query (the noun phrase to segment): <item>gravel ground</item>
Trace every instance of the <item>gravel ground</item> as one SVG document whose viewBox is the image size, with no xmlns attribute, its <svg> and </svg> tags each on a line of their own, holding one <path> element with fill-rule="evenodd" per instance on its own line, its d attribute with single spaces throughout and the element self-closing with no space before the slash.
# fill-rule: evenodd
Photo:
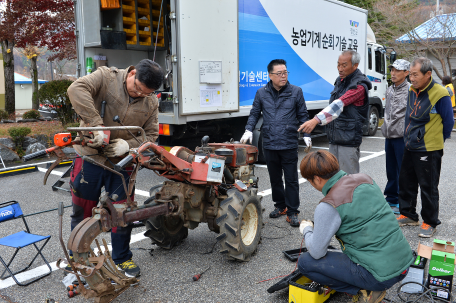
<svg viewBox="0 0 456 303">
<path fill-rule="evenodd" d="M 285 259 L 282 251 L 300 247 L 302 236 L 297 228 L 291 228 L 283 217 L 271 220 L 268 215 L 273 209 L 271 194 L 263 198 L 262 203 L 265 210 L 263 215 L 264 227 L 262 233 L 263 237 L 256 254 L 252 257 L 250 262 L 240 263 L 225 260 L 224 256 L 218 253 L 220 245 L 216 243 L 214 253 L 202 254 L 210 250 L 216 241 L 216 234 L 209 231 L 205 223 L 189 232 L 188 238 L 179 246 L 169 251 L 156 247 L 147 239 L 132 243 L 135 262 L 141 267 L 141 281 L 139 286 L 129 289 L 113 302 L 288 302 L 288 289 L 271 294 L 265 291 L 280 279 L 257 283 L 261 281 L 290 273 L 294 270 L 296 264 Z M 27 174 L 0 178 L 0 201 L 18 200 L 26 214 L 57 207 L 57 202 L 71 203 L 70 194 L 62 191 L 53 192 L 51 186 L 59 177 L 54 175 L 50 175 L 47 186 L 43 186 L 43 172 L 35 172 Z M 68 299 L 62 282 L 63 273 L 55 270 L 51 275 L 26 287 L 13 286 L 0 289 L 0 302 L 9 302 L 5 296 L 9 297 L 12 302 L 44 302 L 46 298 L 52 298 L 59 302 L 92 302 L 79 297 Z M 442 223 L 437 230 L 435 238 L 454 241 L 454 232 L 456 225 L 455 209 L 452 204 L 454 193 L 454 175 L 456 155 L 451 152 L 456 146 L 454 140 L 448 139 L 445 147 L 440 184 L 440 218 Z M 361 148 L 361 157 L 373 156 L 361 163 L 361 171 L 373 177 L 381 189 L 386 185 L 385 156 L 380 153 L 384 150 L 384 141 L 379 132 L 375 138 L 365 137 Z M 26 219 L 34 233 L 53 236 L 44 250 L 44 254 L 49 261 L 53 262 L 64 256 L 58 238 L 58 216 L 56 211 L 29 217 Z M 300 185 L 301 212 L 300 219 L 312 219 L 315 207 L 323 195 L 311 187 L 307 181 Z M 137 189 L 145 191 L 164 180 L 150 171 L 141 170 L 137 179 Z M 419 227 L 403 227 L 402 229 L 412 248 L 416 249 L 419 242 L 431 246 L 433 241 L 417 237 Z M 255 171 L 260 180 L 260 191 L 270 188 L 269 178 L 266 167 L 256 167 Z M 20 222 L 2 223 L 0 230 L 0 237 L 10 234 Z M 69 236 L 71 208 L 65 210 L 63 234 L 66 240 Z M 351 298 L 344 294 L 338 293 L 326 302 L 351 302 Z M 313 145 L 317 147 L 328 147 L 326 138 L 315 138 Z M 198 282 L 192 282 L 192 276 L 211 266 Z M 392 299 L 398 287 L 394 287 L 387 293 L 387 298 Z M 0 254 L 11 255 L 11 250 L 0 247 Z M 134 229 L 133 234 L 143 234 L 144 228 Z M 25 254 L 19 254 L 16 258 L 23 263 Z M 137 195 L 136 200 L 141 203 L 147 198 Z M 300 159 L 306 155 L 301 149 L 299 155 Z M 109 235 L 103 235 L 110 242 Z M 332 244 L 338 246 L 334 239 Z M 66 168 L 58 168 L 63 172 Z M 150 249 L 154 249 L 151 256 Z"/>
</svg>

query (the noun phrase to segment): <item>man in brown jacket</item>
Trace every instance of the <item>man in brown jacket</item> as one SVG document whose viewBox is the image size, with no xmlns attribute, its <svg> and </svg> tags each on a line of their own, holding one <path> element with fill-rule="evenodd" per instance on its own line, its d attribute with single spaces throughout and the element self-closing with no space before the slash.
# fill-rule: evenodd
<svg viewBox="0 0 456 303">
<path fill-rule="evenodd" d="M 163 75 L 163 70 L 158 64 L 148 59 L 143 59 L 135 67 L 131 66 L 126 69 L 100 67 L 93 73 L 78 79 L 68 89 L 69 98 L 76 112 L 82 118 L 80 127 L 119 126 L 112 118 L 117 115 L 125 126 L 141 126 L 145 131 L 148 141 L 155 142 L 159 134 L 158 113 L 158 98 L 152 93 L 162 85 Z M 139 143 L 126 131 L 111 131 L 109 144 L 102 149 L 105 156 L 97 155 L 103 143 L 104 135 L 103 131 L 93 131 L 93 137 L 86 146 L 75 146 L 78 157 L 74 160 L 70 183 L 72 190 L 73 211 L 71 225 L 71 230 L 85 218 L 91 216 L 91 209 L 97 205 L 103 185 L 109 195 L 118 194 L 117 203 L 122 203 L 126 201 L 126 194 L 119 176 L 103 169 L 102 167 L 84 161 L 79 156 L 90 155 L 95 161 L 111 165 L 120 161 L 121 157 L 128 153 L 130 148 L 138 147 Z M 132 253 L 129 247 L 132 227 L 116 227 L 111 230 L 112 252 L 112 257 L 118 268 L 124 271 L 126 275 L 131 277 L 140 275 L 140 269 L 132 260 Z M 127 181 L 131 172 L 131 167 L 121 172 Z M 104 119 L 100 115 L 103 101 L 106 101 Z M 138 135 L 139 142 L 143 139 Z"/>
</svg>

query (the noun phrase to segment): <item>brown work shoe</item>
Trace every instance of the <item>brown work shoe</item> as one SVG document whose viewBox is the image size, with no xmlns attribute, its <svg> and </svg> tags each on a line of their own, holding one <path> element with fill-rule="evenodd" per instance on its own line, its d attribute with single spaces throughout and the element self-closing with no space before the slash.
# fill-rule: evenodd
<svg viewBox="0 0 456 303">
<path fill-rule="evenodd" d="M 384 298 L 386 294 L 386 291 L 374 291 L 360 290 L 357 295 L 353 296 L 352 300 L 353 302 L 370 303 L 381 303 Z"/>
<path fill-rule="evenodd" d="M 287 211 L 287 208 L 284 209 L 280 209 L 276 207 L 269 215 L 270 218 L 277 218 L 283 215 L 286 215 Z"/>
</svg>

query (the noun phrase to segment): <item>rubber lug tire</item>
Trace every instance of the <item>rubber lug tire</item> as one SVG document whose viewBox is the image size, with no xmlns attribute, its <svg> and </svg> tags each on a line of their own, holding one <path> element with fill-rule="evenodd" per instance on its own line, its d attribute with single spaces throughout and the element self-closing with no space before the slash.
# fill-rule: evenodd
<svg viewBox="0 0 456 303">
<path fill-rule="evenodd" d="M 188 235 L 188 228 L 182 225 L 184 222 L 179 218 L 177 219 L 169 217 L 161 216 L 152 217 L 144 221 L 147 231 L 143 234 L 152 240 L 152 244 L 155 244 L 160 247 L 168 250 L 180 244 Z"/>
<path fill-rule="evenodd" d="M 229 260 L 245 261 L 249 261 L 252 254 L 254 254 L 260 241 L 262 225 L 262 208 L 260 200 L 258 196 L 253 196 L 250 191 L 240 192 L 235 189 L 233 189 L 228 192 L 228 197 L 220 203 L 220 216 L 216 219 L 216 223 L 220 226 L 220 233 L 217 238 L 221 243 L 222 248 L 220 253 L 225 254 Z"/>
</svg>

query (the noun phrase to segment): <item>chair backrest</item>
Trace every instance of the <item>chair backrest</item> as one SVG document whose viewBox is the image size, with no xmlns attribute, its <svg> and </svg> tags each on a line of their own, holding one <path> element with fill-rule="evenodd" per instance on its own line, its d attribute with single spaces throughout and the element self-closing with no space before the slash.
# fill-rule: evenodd
<svg viewBox="0 0 456 303">
<path fill-rule="evenodd" d="M 7 201 L 9 202 L 0 203 L 0 222 L 8 221 L 9 220 L 18 218 L 23 216 L 23 213 L 18 202 L 16 201 Z"/>
</svg>

